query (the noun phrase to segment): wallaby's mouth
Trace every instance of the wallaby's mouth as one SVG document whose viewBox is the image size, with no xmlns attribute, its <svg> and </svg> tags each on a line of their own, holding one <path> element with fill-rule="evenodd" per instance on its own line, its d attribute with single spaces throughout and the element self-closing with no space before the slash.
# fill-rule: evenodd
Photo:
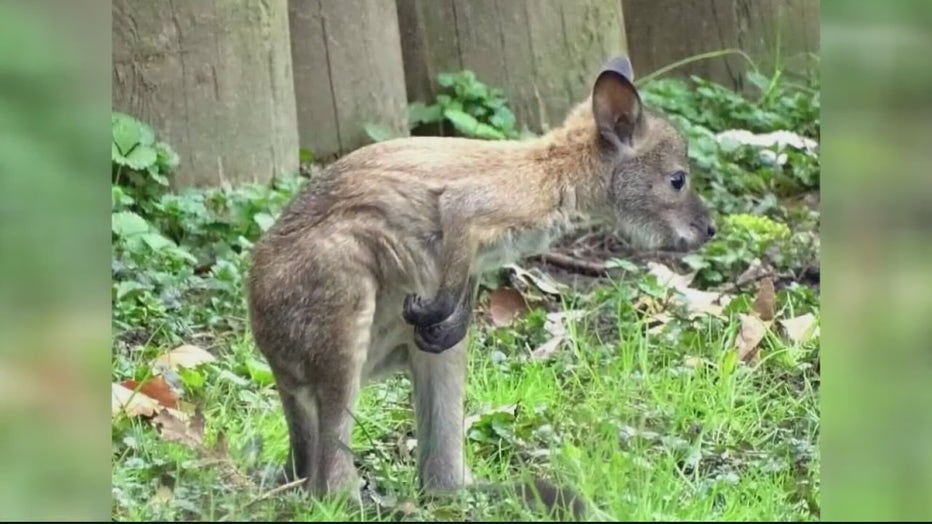
<svg viewBox="0 0 932 524">
<path fill-rule="evenodd" d="M 689 229 L 683 233 L 677 232 L 671 250 L 676 252 L 689 253 L 697 251 L 706 245 L 716 234 L 716 228 L 713 222 L 710 220 L 703 224 L 697 223 L 691 223 Z"/>
<path fill-rule="evenodd" d="M 618 229 L 631 248 L 640 251 L 662 251 L 674 254 L 686 254 L 698 251 L 716 235 L 716 228 L 712 217 L 702 217 L 687 223 L 672 217 L 651 216 L 651 218 L 639 220 L 635 217 L 620 217 L 616 223 Z"/>
</svg>

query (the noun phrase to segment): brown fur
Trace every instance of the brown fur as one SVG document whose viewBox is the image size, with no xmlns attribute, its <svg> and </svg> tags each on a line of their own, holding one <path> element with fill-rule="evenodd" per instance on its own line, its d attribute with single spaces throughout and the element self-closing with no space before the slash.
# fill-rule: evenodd
<svg viewBox="0 0 932 524">
<path fill-rule="evenodd" d="M 519 257 L 545 251 L 550 242 L 586 219 L 617 224 L 634 242 L 646 247 L 696 248 L 713 230 L 708 211 L 687 182 L 680 192 L 671 188 L 671 173 L 688 170 L 686 141 L 664 118 L 642 110 L 626 60 L 615 60 L 598 79 L 591 97 L 571 111 L 562 126 L 539 138 L 522 141 L 492 141 L 435 137 L 402 138 L 363 147 L 335 162 L 288 205 L 276 223 L 255 247 L 248 293 L 254 338 L 275 374 L 289 428 L 295 475 L 308 477 L 307 488 L 316 495 L 354 489 L 357 478 L 348 448 L 353 425 L 351 415 L 361 387 L 398 369 L 411 375 L 415 393 L 420 483 L 429 491 L 455 490 L 472 482 L 463 458 L 463 408 L 466 374 L 466 336 L 478 274 Z"/>
</svg>

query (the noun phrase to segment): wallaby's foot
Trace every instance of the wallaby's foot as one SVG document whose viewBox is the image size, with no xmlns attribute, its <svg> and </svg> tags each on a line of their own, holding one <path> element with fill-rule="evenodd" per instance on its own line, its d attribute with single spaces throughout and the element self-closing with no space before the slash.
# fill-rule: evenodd
<svg viewBox="0 0 932 524">
<path fill-rule="evenodd" d="M 431 325 L 415 327 L 415 344 L 423 351 L 438 354 L 451 349 L 465 338 L 468 332 L 469 324 L 469 313 L 457 308 L 452 316 L 441 322 Z"/>
<path fill-rule="evenodd" d="M 410 294 L 404 299 L 403 316 L 408 323 L 415 326 L 415 343 L 420 350 L 435 354 L 443 353 L 461 342 L 467 335 L 472 315 L 471 301 L 466 294 L 441 290 L 435 299 L 426 299 L 414 294 Z M 456 298 L 463 296 L 467 297 L 457 302 Z"/>
<path fill-rule="evenodd" d="M 427 326 L 439 323 L 452 315 L 457 306 L 457 295 L 452 292 L 441 290 L 434 299 L 422 297 L 416 294 L 408 294 L 405 298 L 403 306 L 403 318 L 409 324 L 417 326 Z"/>
</svg>

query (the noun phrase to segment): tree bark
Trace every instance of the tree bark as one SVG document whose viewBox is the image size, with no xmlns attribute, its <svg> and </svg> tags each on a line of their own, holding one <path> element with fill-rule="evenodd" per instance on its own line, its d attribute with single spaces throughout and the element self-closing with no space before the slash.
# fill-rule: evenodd
<svg viewBox="0 0 932 524">
<path fill-rule="evenodd" d="M 569 2 L 558 0 L 397 0 L 409 100 L 431 103 L 439 90 L 436 80 L 439 73 L 471 69 L 485 84 L 503 89 L 510 101 L 518 121 L 532 131 L 541 132 L 560 124 L 570 108 L 588 96 L 594 77 L 605 62 L 614 56 L 625 53 L 625 35 L 621 4 L 616 0 L 576 0 Z"/>
<path fill-rule="evenodd" d="M 633 65 L 642 76 L 678 61 L 698 54 L 733 48 L 741 49 L 752 58 L 764 74 L 772 74 L 779 55 L 780 64 L 792 72 L 814 65 L 804 54 L 819 51 L 820 15 L 819 0 L 621 0 L 624 9 L 627 35 Z M 750 66 L 743 57 L 732 55 L 696 61 L 671 71 L 664 76 L 681 77 L 695 75 L 715 81 L 733 89 L 742 90 L 748 86 L 744 75 Z"/>
<path fill-rule="evenodd" d="M 174 180 L 175 187 L 219 185 L 269 181 L 276 175 L 298 171 L 298 141 L 286 0 L 113 0 L 113 109 L 131 114 L 153 126 L 159 138 L 170 144 L 182 158 Z"/>
<path fill-rule="evenodd" d="M 290 0 L 289 4 L 294 78 L 301 146 L 310 150 L 318 159 L 326 159 L 372 142 L 364 127 L 371 124 L 385 128 L 396 136 L 408 135 L 406 94 L 397 15 L 393 0 Z"/>
</svg>

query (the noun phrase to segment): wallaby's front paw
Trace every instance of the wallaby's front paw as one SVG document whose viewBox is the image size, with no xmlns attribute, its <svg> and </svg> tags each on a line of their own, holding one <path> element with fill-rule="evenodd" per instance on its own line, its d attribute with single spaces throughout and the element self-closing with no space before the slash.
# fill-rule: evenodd
<svg viewBox="0 0 932 524">
<path fill-rule="evenodd" d="M 453 347 L 465 338 L 468 332 L 470 320 L 470 310 L 461 307 L 454 310 L 454 313 L 441 322 L 425 326 L 421 325 L 415 325 L 415 343 L 421 350 L 437 354 L 441 353 Z"/>
<path fill-rule="evenodd" d="M 441 290 L 434 299 L 425 298 L 415 294 L 409 294 L 405 297 L 402 314 L 405 321 L 412 325 L 424 327 L 439 323 L 452 316 L 457 306 L 455 293 Z"/>
</svg>

